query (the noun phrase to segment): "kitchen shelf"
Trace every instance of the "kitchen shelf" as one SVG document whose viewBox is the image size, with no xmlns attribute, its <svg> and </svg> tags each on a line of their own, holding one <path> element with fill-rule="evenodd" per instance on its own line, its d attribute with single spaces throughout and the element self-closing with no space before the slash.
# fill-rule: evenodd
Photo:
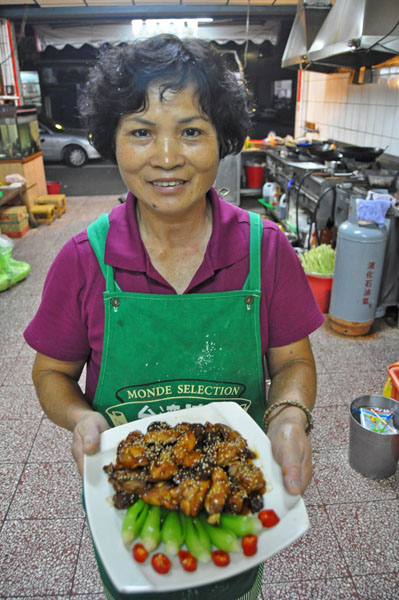
<svg viewBox="0 0 399 600">
<path fill-rule="evenodd" d="M 243 195 L 261 195 L 262 193 L 262 189 L 260 188 L 241 188 L 240 190 L 240 194 Z"/>
</svg>

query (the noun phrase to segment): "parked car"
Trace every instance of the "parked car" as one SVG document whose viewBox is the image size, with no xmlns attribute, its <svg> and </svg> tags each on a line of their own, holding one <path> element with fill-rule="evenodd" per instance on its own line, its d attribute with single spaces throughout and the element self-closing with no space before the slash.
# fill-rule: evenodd
<svg viewBox="0 0 399 600">
<path fill-rule="evenodd" d="M 51 119 L 43 115 L 38 115 L 40 139 L 40 148 L 43 153 L 44 160 L 49 161 L 64 161 L 69 167 L 81 167 L 90 159 L 96 159 L 101 158 L 99 154 L 90 142 L 89 135 L 85 130 L 66 127 L 59 122 Z"/>
</svg>

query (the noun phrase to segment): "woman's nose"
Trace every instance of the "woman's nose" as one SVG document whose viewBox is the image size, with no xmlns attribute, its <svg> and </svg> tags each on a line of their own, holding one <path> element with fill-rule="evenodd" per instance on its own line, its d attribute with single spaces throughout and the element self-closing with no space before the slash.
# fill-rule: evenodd
<svg viewBox="0 0 399 600">
<path fill-rule="evenodd" d="M 166 169 L 172 169 L 183 164 L 184 160 L 181 150 L 181 146 L 178 140 L 170 137 L 162 137 L 157 140 L 152 157 L 151 162 L 152 166 L 157 166 Z"/>
</svg>

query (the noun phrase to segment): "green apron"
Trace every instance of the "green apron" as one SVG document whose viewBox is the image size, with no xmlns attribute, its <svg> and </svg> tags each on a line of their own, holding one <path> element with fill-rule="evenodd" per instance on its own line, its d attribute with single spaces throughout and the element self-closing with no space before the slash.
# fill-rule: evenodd
<svg viewBox="0 0 399 600">
<path fill-rule="evenodd" d="M 151 294 L 123 292 L 115 281 L 112 266 L 104 264 L 104 253 L 109 224 L 108 215 L 103 215 L 88 227 L 88 238 L 98 260 L 106 282 L 104 295 L 105 317 L 102 359 L 99 379 L 93 404 L 94 409 L 104 415 L 112 427 L 141 418 L 218 401 L 237 401 L 261 426 L 266 406 L 260 331 L 260 255 L 263 227 L 259 215 L 250 212 L 250 264 L 249 273 L 243 289 L 225 292 L 197 294 Z M 256 598 L 259 590 L 246 594 L 255 584 L 260 569 L 256 568 L 217 584 L 173 594 L 144 594 L 143 598 L 168 600 L 204 598 L 210 593 L 214 600 L 232 600 L 239 597 Z M 109 597 L 117 598 L 118 594 L 99 565 Z"/>
</svg>

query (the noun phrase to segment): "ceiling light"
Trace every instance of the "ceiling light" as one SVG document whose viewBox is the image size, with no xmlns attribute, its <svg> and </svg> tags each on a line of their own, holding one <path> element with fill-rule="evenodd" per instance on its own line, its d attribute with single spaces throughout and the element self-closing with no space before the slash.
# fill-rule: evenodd
<svg viewBox="0 0 399 600">
<path fill-rule="evenodd" d="M 202 18 L 194 19 L 188 18 L 186 19 L 135 19 L 131 21 L 133 36 L 136 38 L 144 38 L 163 33 L 168 33 L 176 35 L 179 37 L 188 36 L 193 36 L 195 37 L 198 31 L 198 24 L 212 22 L 213 18 Z"/>
</svg>

